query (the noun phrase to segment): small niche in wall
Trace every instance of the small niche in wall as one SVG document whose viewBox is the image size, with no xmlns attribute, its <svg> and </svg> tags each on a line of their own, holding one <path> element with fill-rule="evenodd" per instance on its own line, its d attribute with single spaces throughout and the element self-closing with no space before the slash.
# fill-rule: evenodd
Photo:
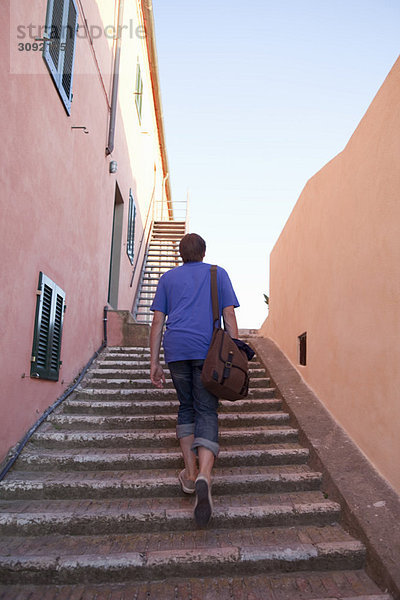
<svg viewBox="0 0 400 600">
<path fill-rule="evenodd" d="M 298 337 L 298 346 L 299 360 L 299 364 L 303 366 L 306 366 L 307 362 L 307 332 L 305 332 L 299 336 Z"/>
</svg>

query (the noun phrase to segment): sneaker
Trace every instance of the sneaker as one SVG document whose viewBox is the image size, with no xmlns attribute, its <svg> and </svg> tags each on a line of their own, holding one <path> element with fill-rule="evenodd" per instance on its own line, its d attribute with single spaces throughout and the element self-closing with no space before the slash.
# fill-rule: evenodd
<svg viewBox="0 0 400 600">
<path fill-rule="evenodd" d="M 183 491 L 184 492 L 188 494 L 193 494 L 195 491 L 195 482 L 186 478 L 185 477 L 185 469 L 184 469 L 179 473 L 178 477 L 181 487 Z"/>
<path fill-rule="evenodd" d="M 212 513 L 212 501 L 210 487 L 207 478 L 201 475 L 199 475 L 196 480 L 195 485 L 196 496 L 196 500 L 194 512 L 194 516 L 197 524 L 201 527 L 205 527 L 208 523 L 211 517 Z"/>
</svg>

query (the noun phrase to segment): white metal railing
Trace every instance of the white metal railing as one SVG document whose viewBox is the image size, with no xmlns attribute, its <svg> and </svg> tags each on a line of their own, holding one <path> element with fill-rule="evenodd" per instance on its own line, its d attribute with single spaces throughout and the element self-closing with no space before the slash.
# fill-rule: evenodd
<svg viewBox="0 0 400 600">
<path fill-rule="evenodd" d="M 161 200 L 156 201 L 155 204 L 154 220 L 159 221 L 175 221 L 184 222 L 188 225 L 189 202 L 188 199 L 183 201 L 172 201 L 172 210 L 173 214 L 171 220 L 170 216 L 167 205 L 166 205 L 165 201 Z"/>
</svg>

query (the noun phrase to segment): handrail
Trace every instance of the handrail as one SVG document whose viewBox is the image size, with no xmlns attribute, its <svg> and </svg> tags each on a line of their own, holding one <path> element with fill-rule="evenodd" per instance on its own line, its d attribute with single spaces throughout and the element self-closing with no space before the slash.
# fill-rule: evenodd
<svg viewBox="0 0 400 600">
<path fill-rule="evenodd" d="M 187 190 L 186 207 L 185 229 L 185 232 L 188 233 L 189 227 L 189 207 L 190 205 L 189 190 Z"/>
<path fill-rule="evenodd" d="M 174 218 L 172 221 L 175 221 L 188 223 L 188 200 L 184 200 L 180 201 L 173 201 L 173 212 Z M 163 207 L 165 203 L 163 200 L 157 200 L 156 203 L 157 205 L 161 205 L 161 210 L 157 212 L 156 221 L 165 222 L 171 222 L 169 218 L 165 221 L 164 216 Z M 176 208 L 179 209 L 176 205 L 185 205 L 182 209 L 183 216 L 176 215 Z"/>
<path fill-rule="evenodd" d="M 146 232 L 148 221 L 150 214 L 151 210 L 153 210 L 153 216 L 152 221 L 154 221 L 154 205 L 156 182 L 156 170 L 154 170 L 154 181 L 152 195 L 149 206 L 146 218 L 145 225 L 143 230 L 138 252 L 136 258 L 131 278 L 130 287 L 132 287 L 140 255 L 142 247 L 144 237 Z M 150 233 L 152 228 L 150 226 L 149 230 L 145 248 L 147 248 Z M 146 251 L 143 258 L 142 265 L 143 267 L 143 263 L 146 253 Z"/>
</svg>

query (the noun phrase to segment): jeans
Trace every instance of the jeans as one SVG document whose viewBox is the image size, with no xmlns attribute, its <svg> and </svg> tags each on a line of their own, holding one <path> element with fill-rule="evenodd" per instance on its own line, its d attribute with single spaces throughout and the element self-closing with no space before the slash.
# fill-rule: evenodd
<svg viewBox="0 0 400 600">
<path fill-rule="evenodd" d="M 216 457 L 219 451 L 218 436 L 218 398 L 206 390 L 201 381 L 201 373 L 204 360 L 186 360 L 167 363 L 168 365 L 180 404 L 178 414 L 178 422 L 176 430 L 178 439 L 194 434 L 192 450 L 196 452 L 199 445 L 208 448 Z"/>
</svg>

